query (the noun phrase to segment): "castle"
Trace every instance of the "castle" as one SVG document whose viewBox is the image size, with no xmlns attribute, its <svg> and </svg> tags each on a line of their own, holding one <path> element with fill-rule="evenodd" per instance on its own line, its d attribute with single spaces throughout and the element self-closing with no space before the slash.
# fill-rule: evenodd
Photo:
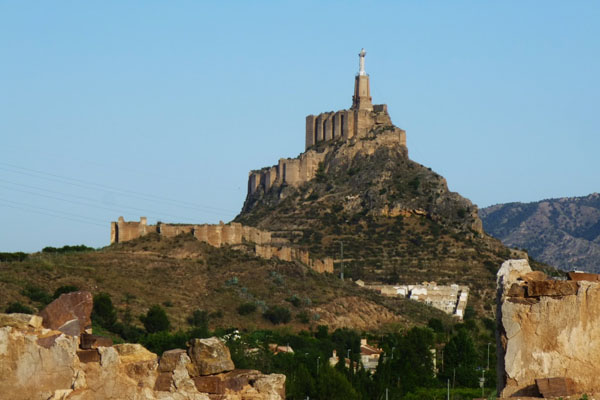
<svg viewBox="0 0 600 400">
<path fill-rule="evenodd" d="M 366 53 L 363 48 L 359 54 L 359 71 L 355 78 L 353 99 L 351 109 L 306 116 L 305 152 L 296 158 L 282 158 L 277 165 L 249 172 L 248 195 L 250 196 L 260 191 L 264 194 L 274 187 L 289 186 L 298 186 L 314 178 L 318 169 L 334 143 L 346 142 L 360 147 L 360 141 L 376 138 L 379 142 L 406 147 L 406 132 L 393 126 L 385 104 L 373 105 L 370 90 L 369 76 L 365 71 L 365 59 Z M 333 259 L 327 258 L 322 260 L 312 259 L 307 251 L 289 246 L 285 239 L 274 240 L 269 232 L 235 223 L 213 225 L 203 224 L 166 224 L 148 225 L 145 216 L 138 222 L 126 222 L 121 216 L 118 221 L 111 223 L 111 243 L 126 242 L 153 232 L 170 238 L 183 233 L 191 234 L 199 240 L 214 246 L 247 244 L 252 246 L 255 255 L 268 259 L 275 258 L 287 261 L 298 261 L 318 272 L 333 272 Z"/>
<path fill-rule="evenodd" d="M 355 77 L 353 99 L 351 109 L 306 116 L 305 151 L 297 158 L 281 158 L 276 166 L 254 170 L 249 173 L 248 188 L 248 195 L 252 195 L 258 191 L 268 192 L 272 187 L 286 185 L 297 187 L 315 177 L 319 164 L 324 161 L 327 154 L 323 149 L 321 144 L 325 145 L 340 141 L 354 142 L 384 131 L 393 132 L 392 139 L 399 145 L 406 147 L 406 132 L 393 126 L 385 104 L 373 105 L 370 90 L 369 76 L 365 71 L 365 59 L 366 53 L 363 48 L 359 54 L 359 72 Z"/>
</svg>

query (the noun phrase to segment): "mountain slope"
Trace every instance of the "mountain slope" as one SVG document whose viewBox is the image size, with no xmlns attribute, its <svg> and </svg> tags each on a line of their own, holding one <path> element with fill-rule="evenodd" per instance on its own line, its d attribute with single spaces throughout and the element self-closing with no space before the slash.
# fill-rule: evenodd
<svg viewBox="0 0 600 400">
<path fill-rule="evenodd" d="M 480 213 L 486 231 L 499 239 L 508 246 L 513 246 L 526 249 L 535 258 L 564 270 L 578 269 L 591 272 L 600 272 L 600 194 L 594 193 L 584 197 L 578 197 L 551 199 L 529 203 L 514 203 L 500 204 L 482 209 Z"/>
<path fill-rule="evenodd" d="M 160 304 L 165 308 L 175 328 L 186 328 L 186 319 L 195 309 L 202 309 L 213 315 L 210 321 L 212 327 L 234 327 L 242 329 L 273 328 L 273 324 L 260 315 L 267 307 L 281 306 L 290 310 L 293 319 L 286 325 L 296 330 L 313 328 L 320 324 L 329 325 L 332 330 L 343 325 L 362 331 L 373 331 L 391 324 L 406 326 L 426 323 L 432 316 L 449 322 L 449 317 L 437 310 L 411 300 L 387 298 L 349 282 L 343 282 L 329 274 L 319 274 L 300 264 L 254 257 L 244 246 L 216 248 L 200 242 L 191 235 L 181 235 L 171 239 L 152 234 L 140 238 L 92 252 L 59 254 L 36 253 L 22 261 L 0 262 L 0 307 L 2 311 L 11 303 L 17 301 L 34 308 L 43 306 L 24 295 L 27 288 L 36 287 L 52 293 L 61 286 L 72 285 L 95 294 L 102 292 L 109 292 L 123 319 L 127 309 L 133 317 L 145 313 L 152 304 Z M 236 309 L 245 302 L 257 305 L 257 311 L 241 316 Z M 342 316 L 340 306 L 345 310 Z"/>
<path fill-rule="evenodd" d="M 391 138 L 398 128 L 391 127 L 371 131 L 368 135 L 346 141 L 329 141 L 312 149 L 325 154 L 314 178 L 297 186 L 276 184 L 266 190 L 248 194 L 242 212 L 235 220 L 241 223 L 267 229 L 299 246 L 307 248 L 316 256 L 329 256 L 338 259 L 336 267 L 341 270 L 340 252 L 343 241 L 345 275 L 355 279 L 393 283 L 411 284 L 434 280 L 439 284 L 459 283 L 469 285 L 476 306 L 490 310 L 494 298 L 495 272 L 502 261 L 511 256 L 511 251 L 495 239 L 488 236 L 483 232 L 476 206 L 458 194 L 449 191 L 445 179 L 431 170 L 409 159 L 406 147 Z"/>
</svg>

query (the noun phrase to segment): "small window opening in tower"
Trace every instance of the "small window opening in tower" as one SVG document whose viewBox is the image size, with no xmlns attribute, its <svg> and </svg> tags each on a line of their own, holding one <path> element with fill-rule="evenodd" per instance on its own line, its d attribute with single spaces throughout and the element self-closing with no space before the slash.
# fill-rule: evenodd
<svg viewBox="0 0 600 400">
<path fill-rule="evenodd" d="M 344 125 L 345 119 L 344 121 L 344 116 L 345 115 L 341 114 L 341 125 L 340 123 L 341 127 L 340 136 L 343 136 L 343 134 L 345 127 L 345 123 Z"/>
</svg>

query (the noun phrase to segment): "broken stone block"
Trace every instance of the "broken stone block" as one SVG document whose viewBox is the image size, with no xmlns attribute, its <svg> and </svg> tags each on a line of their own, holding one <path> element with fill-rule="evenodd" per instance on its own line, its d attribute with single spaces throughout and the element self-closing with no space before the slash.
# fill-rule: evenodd
<svg viewBox="0 0 600 400">
<path fill-rule="evenodd" d="M 568 278 L 573 281 L 598 281 L 600 276 L 600 275 L 591 273 L 572 272 L 568 272 Z"/>
<path fill-rule="evenodd" d="M 527 284 L 527 296 L 531 297 L 548 296 L 564 296 L 577 294 L 578 287 L 577 282 L 573 281 L 544 280 L 546 281 L 532 281 Z"/>
<path fill-rule="evenodd" d="M 113 343 L 112 339 L 105 337 L 97 335 L 90 334 L 83 332 L 80 337 L 80 349 L 95 349 L 99 347 L 112 347 Z"/>
<path fill-rule="evenodd" d="M 517 283 L 513 283 L 510 288 L 507 294 L 508 297 L 513 297 L 524 298 L 526 294 L 526 287 Z"/>
<path fill-rule="evenodd" d="M 69 321 L 68 321 L 56 329 L 59 331 L 65 334 L 72 336 L 78 336 L 81 332 L 80 323 L 78 319 L 73 319 Z"/>
<path fill-rule="evenodd" d="M 79 357 L 80 362 L 85 363 L 96 362 L 100 362 L 100 355 L 98 351 L 94 349 L 92 350 L 78 350 L 77 353 L 78 359 Z"/>
<path fill-rule="evenodd" d="M 198 376 L 192 378 L 195 384 L 196 388 L 199 392 L 213 394 L 225 394 L 225 386 L 223 380 L 217 375 L 211 375 L 209 376 Z"/>
<path fill-rule="evenodd" d="M 56 333 L 45 336 L 38 337 L 37 341 L 36 341 L 38 345 L 47 349 L 48 349 L 53 346 L 60 334 Z"/>
<path fill-rule="evenodd" d="M 187 355 L 186 350 L 180 349 L 169 350 L 164 352 L 160 358 L 159 365 L 159 372 L 171 372 L 175 370 L 180 361 L 182 355 Z"/>
<path fill-rule="evenodd" d="M 545 398 L 552 398 L 562 396 L 569 396 L 575 394 L 574 382 L 570 378 L 558 377 L 548 378 L 535 379 L 536 384 L 539 392 Z"/>
<path fill-rule="evenodd" d="M 57 330 L 68 322 L 74 319 L 78 320 L 80 331 L 78 334 L 84 332 L 86 328 L 91 327 L 91 314 L 93 306 L 93 298 L 91 292 L 82 291 L 63 294 L 42 310 L 39 315 L 43 318 L 43 327 L 50 329 Z"/>
<path fill-rule="evenodd" d="M 195 366 L 199 375 L 210 375 L 233 370 L 235 367 L 231 358 L 229 350 L 223 342 L 215 337 L 204 339 L 192 339 L 189 344 L 188 355 Z"/>
<path fill-rule="evenodd" d="M 154 387 L 155 392 L 156 391 L 169 391 L 171 390 L 172 380 L 172 373 L 168 372 L 163 372 L 158 374 Z"/>
<path fill-rule="evenodd" d="M 544 272 L 540 271 L 531 271 L 521 276 L 521 280 L 522 279 L 527 282 L 536 281 L 543 281 L 548 279 L 548 277 Z"/>
<path fill-rule="evenodd" d="M 156 361 L 158 357 L 156 354 L 151 352 L 139 344 L 126 343 L 114 345 L 114 347 L 118 353 L 120 359 L 122 363 L 134 363 L 141 362 Z"/>
</svg>

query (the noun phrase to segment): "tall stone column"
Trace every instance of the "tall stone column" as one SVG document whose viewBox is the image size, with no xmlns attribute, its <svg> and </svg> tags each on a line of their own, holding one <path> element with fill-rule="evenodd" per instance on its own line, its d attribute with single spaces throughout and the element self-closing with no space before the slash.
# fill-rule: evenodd
<svg viewBox="0 0 600 400">
<path fill-rule="evenodd" d="M 365 71 L 365 60 L 366 52 L 363 48 L 359 54 L 359 72 L 355 78 L 355 84 L 353 102 L 351 109 L 373 111 L 372 99 L 370 95 L 369 77 Z"/>
</svg>

